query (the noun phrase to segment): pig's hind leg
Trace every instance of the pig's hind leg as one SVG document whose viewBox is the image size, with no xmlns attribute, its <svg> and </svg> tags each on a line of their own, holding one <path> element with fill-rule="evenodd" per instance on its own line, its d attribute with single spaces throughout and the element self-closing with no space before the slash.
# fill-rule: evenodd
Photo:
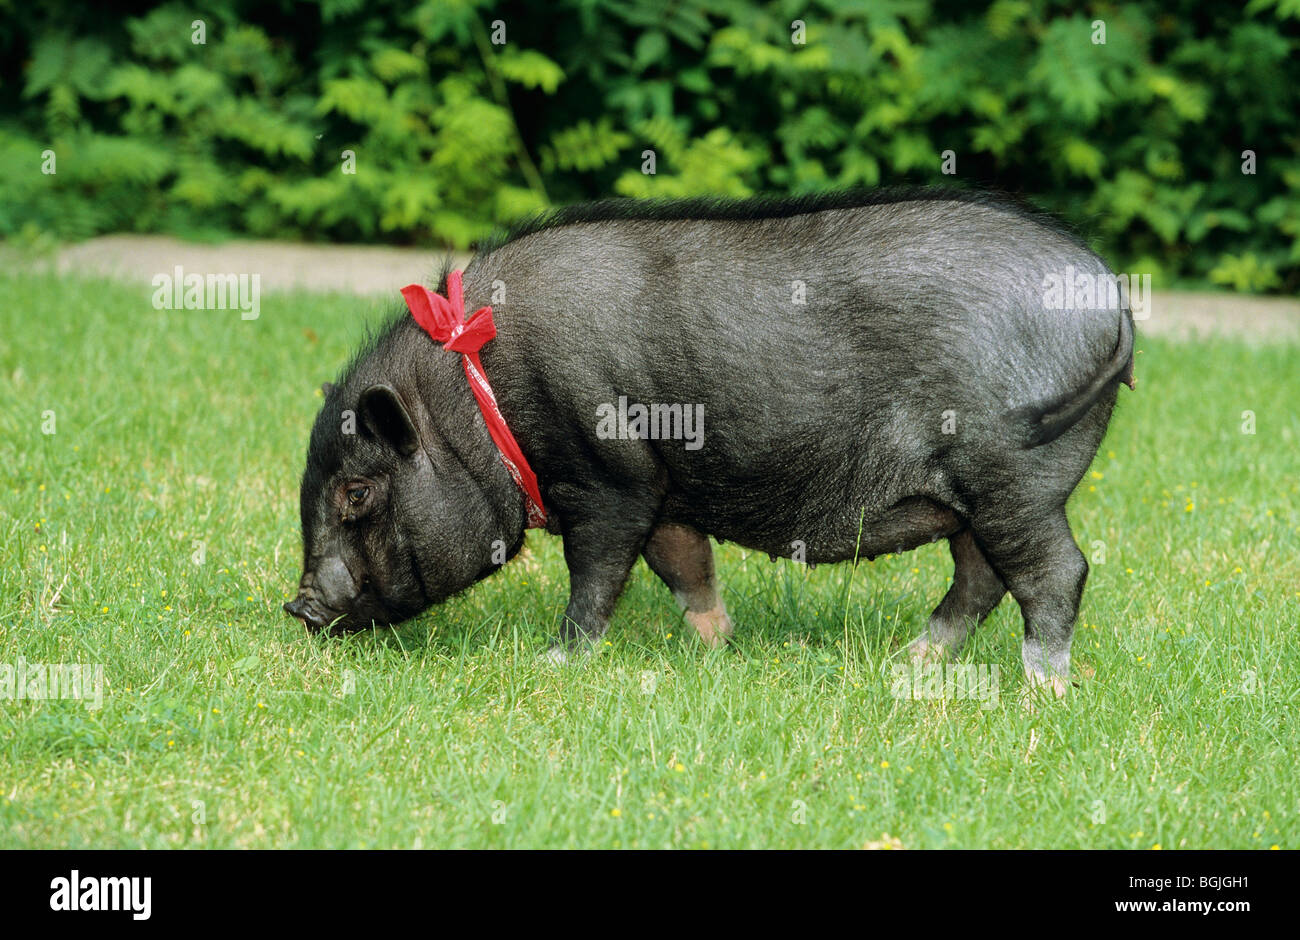
<svg viewBox="0 0 1300 940">
<path fill-rule="evenodd" d="M 972 520 L 979 543 L 1021 608 L 1025 623 L 1022 657 L 1029 685 L 1048 687 L 1059 696 L 1064 695 L 1069 682 L 1071 639 L 1089 564 L 1075 543 L 1063 507 L 1035 514 L 1009 512 L 1006 516 Z"/>
<path fill-rule="evenodd" d="M 930 616 L 926 630 L 909 645 L 908 654 L 915 662 L 941 661 L 960 650 L 969 634 L 998 604 L 1006 593 L 1006 586 L 985 557 L 968 528 L 949 537 L 949 546 L 955 565 L 953 582 L 943 599 Z"/>
<path fill-rule="evenodd" d="M 643 550 L 643 556 L 650 567 L 666 584 L 684 610 L 685 616 L 708 646 L 715 648 L 722 646 L 732 631 L 732 625 L 718 590 L 712 550 L 708 537 L 690 527 L 673 523 L 663 523 L 655 528 Z"/>
</svg>

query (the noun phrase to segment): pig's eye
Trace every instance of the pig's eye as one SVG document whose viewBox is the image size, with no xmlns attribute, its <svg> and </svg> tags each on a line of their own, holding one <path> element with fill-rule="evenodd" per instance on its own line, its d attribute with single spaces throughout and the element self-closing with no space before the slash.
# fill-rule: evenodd
<svg viewBox="0 0 1300 940">
<path fill-rule="evenodd" d="M 351 488 L 346 491 L 346 497 L 349 504 L 355 507 L 360 505 L 365 502 L 370 492 L 370 488 L 366 486 L 360 486 Z"/>
</svg>

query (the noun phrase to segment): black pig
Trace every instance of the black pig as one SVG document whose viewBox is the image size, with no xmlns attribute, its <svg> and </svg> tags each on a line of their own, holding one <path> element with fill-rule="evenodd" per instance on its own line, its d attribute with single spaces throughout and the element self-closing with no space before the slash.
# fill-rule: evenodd
<svg viewBox="0 0 1300 940">
<path fill-rule="evenodd" d="M 915 658 L 949 655 L 1010 590 L 1025 618 L 1023 659 L 1030 681 L 1065 689 L 1074 621 L 1089 568 L 1069 529 L 1064 506 L 1102 440 L 1122 380 L 1132 385 L 1133 317 L 1105 263 L 1052 220 L 999 196 L 922 190 L 730 201 L 608 202 L 554 211 L 481 250 L 463 273 L 466 309 L 492 304 L 499 334 L 481 350 L 482 363 L 510 429 L 539 480 L 549 532 L 563 536 L 571 593 L 551 655 L 561 659 L 601 636 L 638 554 L 664 580 L 706 642 L 716 646 L 732 629 L 718 590 L 708 536 L 812 563 L 868 558 L 947 538 L 955 564 L 953 584 L 910 649 Z M 405 314 L 362 351 L 327 395 L 310 437 L 300 494 L 306 571 L 288 611 L 314 629 L 350 630 L 408 619 L 495 571 L 522 546 L 526 521 L 524 499 L 491 440 L 458 355 L 445 350 Z M 636 406 L 658 407 L 660 435 L 636 420 Z M 1062 283 L 1083 302 L 1051 302 L 1049 285 Z"/>
</svg>

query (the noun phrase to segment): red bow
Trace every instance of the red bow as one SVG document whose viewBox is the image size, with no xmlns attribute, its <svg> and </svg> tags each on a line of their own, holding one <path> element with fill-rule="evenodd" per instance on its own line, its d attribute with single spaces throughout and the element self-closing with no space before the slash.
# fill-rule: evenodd
<svg viewBox="0 0 1300 940">
<path fill-rule="evenodd" d="M 447 276 L 447 298 L 418 285 L 410 285 L 400 290 L 414 319 L 425 332 L 447 350 L 461 353 L 464 368 L 490 434 L 498 449 L 502 461 L 523 494 L 529 527 L 544 527 L 547 516 L 541 498 L 537 479 L 502 416 L 478 355 L 480 349 L 497 334 L 490 306 L 481 307 L 465 322 L 461 271 L 453 270 Z"/>
<path fill-rule="evenodd" d="M 490 306 L 481 307 L 466 321 L 464 317 L 464 307 L 461 271 L 453 270 L 447 276 L 448 298 L 417 285 L 409 285 L 401 291 L 416 322 L 435 340 L 443 344 L 445 349 L 467 355 L 476 353 L 497 334 Z"/>
</svg>

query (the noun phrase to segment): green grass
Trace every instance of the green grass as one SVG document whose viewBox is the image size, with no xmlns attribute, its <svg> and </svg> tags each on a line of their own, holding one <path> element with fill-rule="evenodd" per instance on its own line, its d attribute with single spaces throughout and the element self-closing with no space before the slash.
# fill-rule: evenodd
<svg viewBox="0 0 1300 940">
<path fill-rule="evenodd" d="M 248 847 L 419 846 L 857 847 L 890 840 L 916 847 L 1296 847 L 1300 829 L 1294 792 L 1300 637 L 1300 431 L 1297 347 L 1140 342 L 1138 392 L 1124 391 L 1111 431 L 1069 511 L 1085 554 L 1105 542 L 1105 562 L 1093 564 L 1074 645 L 1077 687 L 1066 701 L 1025 700 L 1019 662 L 1020 612 L 1007 598 L 967 647 L 961 661 L 1001 667 L 999 702 L 894 699 L 889 693 L 894 648 L 918 632 L 952 574 L 945 547 L 814 571 L 726 545 L 718 554 L 725 597 L 739 628 L 734 649 L 705 653 L 654 576 L 638 564 L 599 656 L 582 667 L 556 670 L 535 663 L 567 596 L 559 540 L 531 533 L 526 555 L 463 597 L 397 630 L 333 640 L 310 638 L 278 609 L 300 573 L 296 486 L 320 380 L 331 377 L 382 304 L 345 297 L 264 295 L 260 320 L 241 322 L 237 312 L 154 311 L 148 289 L 74 278 L 0 274 L 0 661 L 103 663 L 107 691 L 100 711 L 73 701 L 0 701 L 0 846 Z M 1257 434 L 1241 434 L 1242 411 L 1255 411 Z M 43 411 L 56 412 L 57 434 L 41 434 Z"/>
</svg>

